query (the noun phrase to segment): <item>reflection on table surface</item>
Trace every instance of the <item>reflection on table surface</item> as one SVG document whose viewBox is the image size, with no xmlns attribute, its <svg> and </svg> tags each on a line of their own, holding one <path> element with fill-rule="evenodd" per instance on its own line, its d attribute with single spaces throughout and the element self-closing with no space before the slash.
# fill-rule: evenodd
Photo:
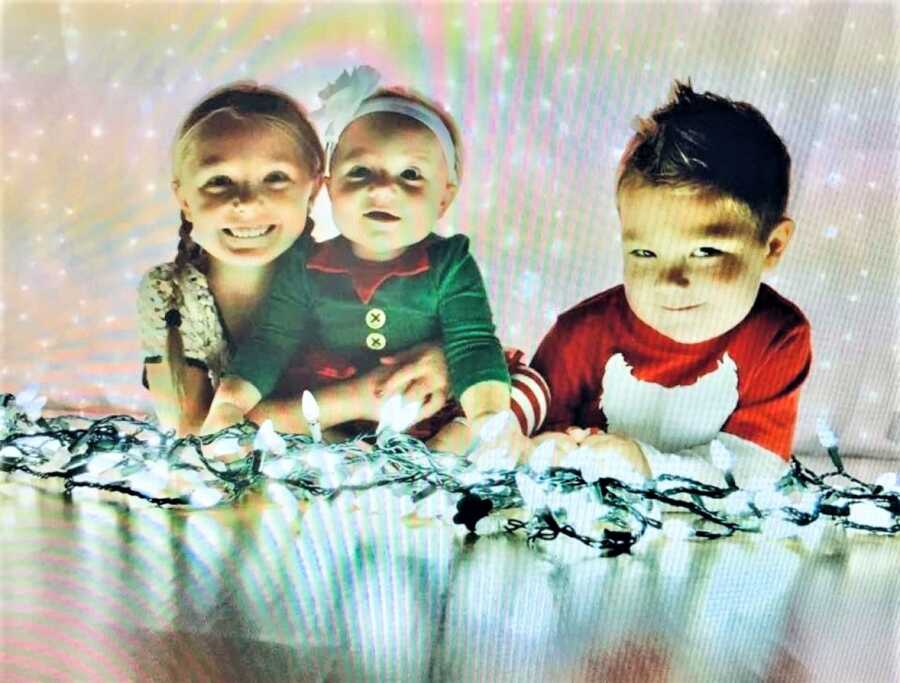
<svg viewBox="0 0 900 683">
<path fill-rule="evenodd" d="M 439 523 L 415 526 L 403 520 L 400 501 L 385 491 L 364 510 L 341 500 L 316 502 L 295 514 L 254 496 L 230 508 L 186 512 L 65 498 L 19 485 L 0 485 L 0 593 L 2 608 L 1 680 L 410 680 L 857 681 L 899 680 L 900 538 L 851 537 L 845 552 L 830 557 L 813 553 L 794 542 L 747 536 L 704 544 L 660 540 L 639 557 L 595 558 L 562 539 L 530 549 L 523 541 L 499 536 L 467 541 L 462 530 Z"/>
</svg>

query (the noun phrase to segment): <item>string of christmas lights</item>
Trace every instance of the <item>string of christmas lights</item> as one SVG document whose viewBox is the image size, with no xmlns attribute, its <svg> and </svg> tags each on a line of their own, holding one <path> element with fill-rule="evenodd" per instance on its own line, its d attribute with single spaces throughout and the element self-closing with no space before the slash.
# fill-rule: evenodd
<svg viewBox="0 0 900 683">
<path fill-rule="evenodd" d="M 401 433 L 414 420 L 417 406 L 394 399 L 388 402 L 376 432 L 339 444 L 325 444 L 317 427 L 311 436 L 278 434 L 269 421 L 258 427 L 249 421 L 210 436 L 177 438 L 150 422 L 119 414 L 95 420 L 77 416 L 41 417 L 45 400 L 33 388 L 0 397 L 0 470 L 34 479 L 61 479 L 66 494 L 84 488 L 113 492 L 146 504 L 203 508 L 234 502 L 249 490 L 261 490 L 278 505 L 296 507 L 300 501 L 351 496 L 358 503 L 373 489 L 386 489 L 407 504 L 401 508 L 406 515 L 461 524 L 478 536 L 506 533 L 523 535 L 531 545 L 567 536 L 606 556 L 636 552 L 658 537 L 683 540 L 719 539 L 739 533 L 758 533 L 777 538 L 794 537 L 813 548 L 835 547 L 851 531 L 885 535 L 900 533 L 900 474 L 887 472 L 872 485 L 846 474 L 835 437 L 826 424 L 819 424 L 820 441 L 829 454 L 835 469 L 819 475 L 792 458 L 780 479 L 739 486 L 730 472 L 732 458 L 722 444 L 714 443 L 712 460 L 723 472 L 724 486 L 716 486 L 667 473 L 647 481 L 621 460 L 595 457 L 583 448 L 568 454 L 559 467 L 551 465 L 553 443 L 539 445 L 527 465 L 515 466 L 503 455 L 478 460 L 492 464 L 475 466 L 465 457 L 430 451 L 421 441 Z M 468 456 L 489 449 L 507 415 L 488 423 Z M 311 395 L 305 395 L 302 408 L 310 425 L 317 426 L 317 407 Z"/>
</svg>

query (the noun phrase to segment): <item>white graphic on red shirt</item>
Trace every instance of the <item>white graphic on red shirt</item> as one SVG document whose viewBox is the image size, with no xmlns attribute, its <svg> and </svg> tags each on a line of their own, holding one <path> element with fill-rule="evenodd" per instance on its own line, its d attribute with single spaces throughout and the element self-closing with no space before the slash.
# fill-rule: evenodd
<svg viewBox="0 0 900 683">
<path fill-rule="evenodd" d="M 738 384 L 737 367 L 727 351 L 718 363 L 717 368 L 688 385 L 669 387 L 635 378 L 632 369 L 621 353 L 613 354 L 607 362 L 602 381 L 601 407 L 607 419 L 609 433 L 627 434 L 636 439 L 652 445 L 664 452 L 674 452 L 712 441 L 738 404 Z"/>
</svg>

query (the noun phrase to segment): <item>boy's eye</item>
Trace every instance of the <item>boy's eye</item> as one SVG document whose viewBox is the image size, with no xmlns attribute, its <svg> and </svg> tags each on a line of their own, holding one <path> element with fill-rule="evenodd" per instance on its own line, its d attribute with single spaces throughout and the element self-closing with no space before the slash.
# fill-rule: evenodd
<svg viewBox="0 0 900 683">
<path fill-rule="evenodd" d="M 695 257 L 702 258 L 709 258 L 722 255 L 723 252 L 715 248 L 709 247 L 701 247 L 693 251 L 691 255 Z"/>
<path fill-rule="evenodd" d="M 266 183 L 275 184 L 282 183 L 286 183 L 290 181 L 290 177 L 285 173 L 281 171 L 274 171 L 267 174 L 264 179 Z"/>
<path fill-rule="evenodd" d="M 635 249 L 630 252 L 630 255 L 635 256 L 639 258 L 651 258 L 655 257 L 655 253 L 649 250 L 641 249 Z"/>
<path fill-rule="evenodd" d="M 365 167 L 361 166 L 353 166 L 347 174 L 348 177 L 355 179 L 364 179 L 369 177 L 370 173 L 369 169 Z"/>
<path fill-rule="evenodd" d="M 213 192 L 222 191 L 230 187 L 233 183 L 229 176 L 221 175 L 217 175 L 209 179 L 204 183 L 203 188 Z"/>
<path fill-rule="evenodd" d="M 415 181 L 423 179 L 423 177 L 416 168 L 408 168 L 401 173 L 401 177 L 405 180 L 410 181 Z"/>
</svg>

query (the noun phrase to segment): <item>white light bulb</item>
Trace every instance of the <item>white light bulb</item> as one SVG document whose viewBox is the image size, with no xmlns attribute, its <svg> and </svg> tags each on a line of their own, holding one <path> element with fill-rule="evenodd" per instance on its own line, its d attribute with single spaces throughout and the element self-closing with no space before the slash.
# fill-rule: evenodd
<svg viewBox="0 0 900 683">
<path fill-rule="evenodd" d="M 286 452 L 286 442 L 275 430 L 272 420 L 266 419 L 260 427 L 254 439 L 253 448 L 260 451 L 274 454 L 280 456 Z"/>
<path fill-rule="evenodd" d="M 754 496 L 754 503 L 759 509 L 766 510 L 778 509 L 790 505 L 790 499 L 781 492 L 774 489 L 769 489 L 757 492 Z"/>
<path fill-rule="evenodd" d="M 556 446 L 556 440 L 550 439 L 542 443 L 533 450 L 530 456 L 528 464 L 532 471 L 538 474 L 544 473 L 552 465 Z"/>
<path fill-rule="evenodd" d="M 283 479 L 292 473 L 295 468 L 296 463 L 293 459 L 284 457 L 272 460 L 268 460 L 261 466 L 261 472 L 271 479 Z"/>
<path fill-rule="evenodd" d="M 265 488 L 266 496 L 282 508 L 295 509 L 298 503 L 297 499 L 286 485 L 275 482 L 268 482 Z"/>
<path fill-rule="evenodd" d="M 666 538 L 675 541 L 684 541 L 690 539 L 693 534 L 693 530 L 689 524 L 683 520 L 679 519 L 667 519 L 663 524 L 662 531 Z"/>
<path fill-rule="evenodd" d="M 123 454 L 116 452 L 103 452 L 92 457 L 87 466 L 87 470 L 90 474 L 97 475 L 104 471 L 113 467 L 123 460 Z"/>
<path fill-rule="evenodd" d="M 864 501 L 850 506 L 849 521 L 855 524 L 884 528 L 893 526 L 894 522 L 892 513 L 870 501 Z"/>
<path fill-rule="evenodd" d="M 220 502 L 224 496 L 223 491 L 209 487 L 204 486 L 194 491 L 189 497 L 189 502 L 193 507 L 204 508 L 212 507 Z"/>
<path fill-rule="evenodd" d="M 744 514 L 749 511 L 749 506 L 751 495 L 748 491 L 740 490 L 727 496 L 723 503 L 723 507 L 726 513 L 730 515 L 739 515 Z"/>
<path fill-rule="evenodd" d="M 505 410 L 497 413 L 485 421 L 481 428 L 478 436 L 481 441 L 485 443 L 492 443 L 500 436 L 507 427 L 511 419 L 515 419 L 512 411 Z"/>
<path fill-rule="evenodd" d="M 32 467 L 35 471 L 43 473 L 52 472 L 63 470 L 73 456 L 67 449 L 63 447 L 54 452 L 52 456 L 45 462 Z"/>
<path fill-rule="evenodd" d="M 826 418 L 820 416 L 816 422 L 816 430 L 817 436 L 822 447 L 828 449 L 837 447 L 838 443 L 837 438 L 835 434 L 830 427 Z"/>
<path fill-rule="evenodd" d="M 770 538 L 777 539 L 785 539 L 797 535 L 797 526 L 786 520 L 777 513 L 765 519 L 761 526 L 761 530 L 764 535 Z"/>
<path fill-rule="evenodd" d="M 238 438 L 229 437 L 216 440 L 212 445 L 212 453 L 218 456 L 224 456 L 239 452 L 240 448 L 240 444 Z"/>
<path fill-rule="evenodd" d="M 401 395 L 395 394 L 386 400 L 382 407 L 376 433 L 381 434 L 386 429 L 399 434 L 415 423 L 422 406 L 422 401 L 405 402 Z"/>
<path fill-rule="evenodd" d="M 475 526 L 474 533 L 479 536 L 485 536 L 494 535 L 500 533 L 504 530 L 505 524 L 503 520 L 497 517 L 489 515 L 478 520 Z"/>
<path fill-rule="evenodd" d="M 734 462 L 734 458 L 730 451 L 717 439 L 710 444 L 710 453 L 713 464 L 719 469 L 724 472 L 728 472 L 733 468 Z"/>
<path fill-rule="evenodd" d="M 876 479 L 875 484 L 882 487 L 884 489 L 895 492 L 900 492 L 900 472 L 888 472 L 881 475 Z"/>
<path fill-rule="evenodd" d="M 546 506 L 549 498 L 540 485 L 533 481 L 528 475 L 523 472 L 517 472 L 515 476 L 516 483 L 520 494 L 523 499 L 525 507 L 530 511 L 534 512 Z"/>
</svg>

